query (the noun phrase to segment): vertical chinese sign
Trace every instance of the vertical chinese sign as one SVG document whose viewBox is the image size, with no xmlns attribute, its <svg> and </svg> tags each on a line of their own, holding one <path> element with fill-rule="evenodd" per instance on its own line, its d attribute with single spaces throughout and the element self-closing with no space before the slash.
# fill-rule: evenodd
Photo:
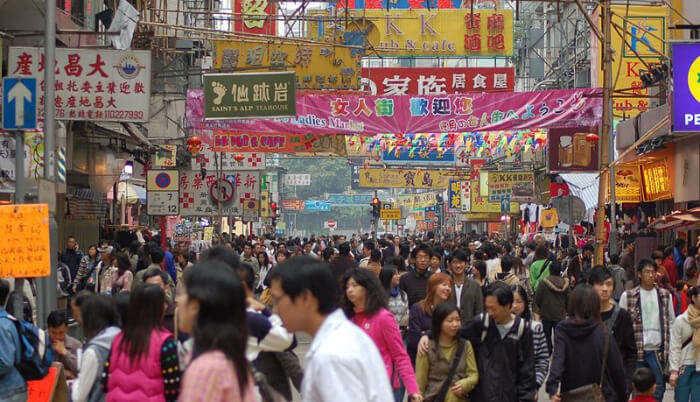
<svg viewBox="0 0 700 402">
<path fill-rule="evenodd" d="M 513 92 L 515 79 L 514 67 L 488 68 L 450 68 L 362 68 L 363 84 L 369 86 L 370 93 L 374 95 L 437 95 L 479 92 Z"/>
<path fill-rule="evenodd" d="M 61 120 L 80 120 L 134 122 L 147 122 L 149 118 L 151 76 L 151 51 L 127 51 L 96 49 L 79 49 L 57 48 L 55 68 L 56 73 L 55 92 L 56 119 Z M 27 47 L 10 47 L 8 61 L 8 75 L 14 77 L 36 77 L 40 84 L 39 113 L 43 115 L 43 107 L 45 100 L 43 93 L 45 87 L 43 79 L 45 66 L 43 48 Z"/>
<path fill-rule="evenodd" d="M 205 120 L 246 118 L 291 117 L 296 115 L 296 101 L 295 94 L 294 73 L 284 72 L 270 72 L 266 73 L 207 74 L 203 76 L 204 88 L 204 100 Z"/>
</svg>

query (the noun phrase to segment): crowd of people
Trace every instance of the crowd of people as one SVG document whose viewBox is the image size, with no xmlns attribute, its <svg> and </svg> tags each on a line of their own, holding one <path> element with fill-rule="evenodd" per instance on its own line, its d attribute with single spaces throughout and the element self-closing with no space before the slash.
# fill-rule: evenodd
<svg viewBox="0 0 700 402">
<path fill-rule="evenodd" d="M 608 251 L 605 265 L 594 265 L 591 245 L 563 250 L 537 236 L 524 242 L 509 242 L 492 235 L 423 236 L 365 235 L 300 238 L 221 236 L 206 251 L 139 233 L 136 239 L 99 242 L 82 252 L 74 237 L 68 237 L 67 248 L 59 257 L 59 309 L 48 314 L 46 331 L 54 359 L 62 364 L 70 384 L 70 401 L 292 401 L 295 388 L 304 401 L 536 401 L 542 388 L 552 401 L 662 401 L 668 384 L 674 389 L 675 401 L 700 401 L 700 297 L 698 248 L 678 239 L 673 246 L 651 251 L 649 259 L 635 257 L 634 239 L 626 239 L 621 256 Z M 26 401 L 27 383 L 18 367 L 22 339 L 11 317 L 36 323 L 35 294 L 31 280 L 14 283 L 0 279 L 0 401 Z M 296 353 L 297 331 L 313 337 L 303 367 Z"/>
</svg>

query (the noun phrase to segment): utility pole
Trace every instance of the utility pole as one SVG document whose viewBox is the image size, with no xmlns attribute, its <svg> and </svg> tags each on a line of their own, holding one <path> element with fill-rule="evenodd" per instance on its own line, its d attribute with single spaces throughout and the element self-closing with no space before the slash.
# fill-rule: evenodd
<svg viewBox="0 0 700 402">
<path fill-rule="evenodd" d="M 601 61 L 603 73 L 603 111 L 601 133 L 599 140 L 599 168 L 600 172 L 597 214 L 595 221 L 595 257 L 594 261 L 596 265 L 604 263 L 605 232 L 605 198 L 611 171 L 606 167 L 610 157 L 610 143 L 612 135 L 612 64 L 611 27 L 612 21 L 610 0 L 600 0 L 602 36 L 602 57 Z M 614 188 L 611 188 L 611 203 L 614 199 Z"/>
<path fill-rule="evenodd" d="M 51 68 L 44 68 L 45 73 L 44 78 L 45 86 L 44 125 L 44 179 L 48 183 L 52 193 L 49 197 L 54 201 L 49 203 L 50 260 L 51 264 L 50 276 L 36 279 L 37 291 L 37 318 L 39 325 L 43 326 L 50 311 L 55 310 L 57 301 L 56 290 L 57 276 L 56 269 L 58 262 L 58 229 L 55 215 L 56 211 L 55 192 L 55 129 L 56 125 L 55 116 L 55 70 Z M 56 0 L 45 0 L 45 34 L 44 38 L 45 44 L 45 64 L 50 67 L 55 59 L 56 25 Z M 116 192 L 113 197 L 116 199 Z"/>
</svg>

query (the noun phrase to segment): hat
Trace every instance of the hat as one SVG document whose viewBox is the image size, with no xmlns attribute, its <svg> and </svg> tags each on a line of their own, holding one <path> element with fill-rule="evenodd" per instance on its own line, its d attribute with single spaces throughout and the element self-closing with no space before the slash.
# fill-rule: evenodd
<svg viewBox="0 0 700 402">
<path fill-rule="evenodd" d="M 113 247 L 111 246 L 107 246 L 103 247 L 100 247 L 96 250 L 101 253 L 105 253 L 109 254 L 113 251 Z"/>
</svg>

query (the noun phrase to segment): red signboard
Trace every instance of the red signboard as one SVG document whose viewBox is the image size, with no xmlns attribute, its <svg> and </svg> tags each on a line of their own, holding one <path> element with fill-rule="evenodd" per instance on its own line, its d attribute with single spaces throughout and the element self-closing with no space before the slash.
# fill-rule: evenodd
<svg viewBox="0 0 700 402">
<path fill-rule="evenodd" d="M 362 68 L 363 85 L 374 95 L 431 95 L 454 94 L 481 92 L 514 92 L 514 67 L 504 67 L 502 68 Z"/>
<path fill-rule="evenodd" d="M 234 32 L 241 32 L 272 35 L 276 35 L 276 3 L 271 0 L 235 0 L 234 3 Z"/>
<path fill-rule="evenodd" d="M 286 199 L 282 200 L 282 208 L 285 210 L 289 210 L 300 211 L 305 209 L 305 204 L 304 200 L 298 199 Z"/>
</svg>

